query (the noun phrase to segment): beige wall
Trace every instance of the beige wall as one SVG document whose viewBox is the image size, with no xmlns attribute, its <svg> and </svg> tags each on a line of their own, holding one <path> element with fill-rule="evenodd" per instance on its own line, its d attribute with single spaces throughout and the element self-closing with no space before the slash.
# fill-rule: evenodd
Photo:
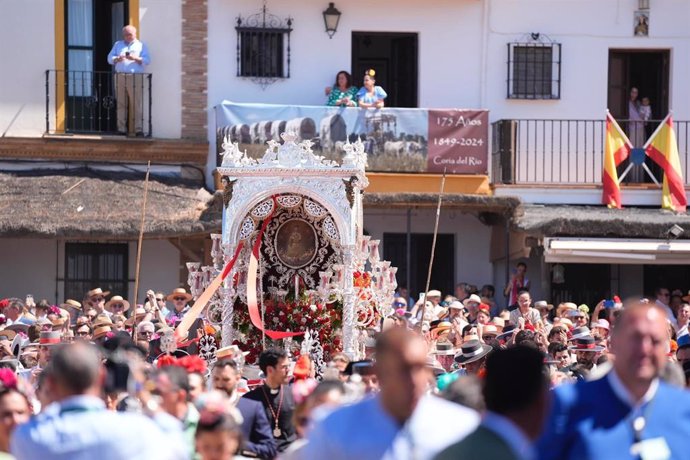
<svg viewBox="0 0 690 460">
<path fill-rule="evenodd" d="M 0 252 L 3 256 L 3 262 L 0 266 L 0 298 L 11 297 L 23 298 L 28 294 L 33 294 L 36 300 L 44 298 L 52 302 L 60 302 L 64 300 L 64 282 L 60 281 L 64 276 L 64 242 L 48 239 L 28 239 L 0 238 Z M 141 303 L 147 289 L 169 291 L 178 286 L 180 258 L 178 250 L 165 240 L 145 240 L 142 247 L 141 282 L 139 301 Z M 129 243 L 129 278 L 135 280 L 136 244 Z M 129 299 L 133 302 L 134 284 L 132 280 L 129 284 Z"/>
</svg>

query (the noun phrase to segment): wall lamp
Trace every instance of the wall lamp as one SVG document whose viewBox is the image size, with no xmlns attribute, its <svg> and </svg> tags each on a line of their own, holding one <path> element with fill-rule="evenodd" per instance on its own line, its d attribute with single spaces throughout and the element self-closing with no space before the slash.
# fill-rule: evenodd
<svg viewBox="0 0 690 460">
<path fill-rule="evenodd" d="M 336 32 L 341 14 L 341 12 L 335 7 L 333 2 L 329 2 L 329 6 L 323 13 L 325 28 L 327 33 L 331 39 Z"/>
</svg>

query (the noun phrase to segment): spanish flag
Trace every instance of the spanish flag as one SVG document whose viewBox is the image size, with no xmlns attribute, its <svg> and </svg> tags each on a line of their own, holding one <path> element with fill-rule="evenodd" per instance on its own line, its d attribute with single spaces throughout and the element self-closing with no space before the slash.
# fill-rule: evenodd
<svg viewBox="0 0 690 460">
<path fill-rule="evenodd" d="M 603 183 L 603 190 L 602 203 L 606 205 L 610 208 L 621 208 L 620 189 L 617 170 L 616 168 L 625 160 L 629 157 L 632 147 L 632 145 L 614 118 L 607 111 L 606 126 L 606 136 L 604 150 Z"/>
<path fill-rule="evenodd" d="M 664 170 L 664 174 L 662 192 L 662 208 L 682 212 L 686 212 L 687 201 L 675 134 L 671 115 L 669 113 L 650 138 L 645 145 L 645 153 Z"/>
</svg>

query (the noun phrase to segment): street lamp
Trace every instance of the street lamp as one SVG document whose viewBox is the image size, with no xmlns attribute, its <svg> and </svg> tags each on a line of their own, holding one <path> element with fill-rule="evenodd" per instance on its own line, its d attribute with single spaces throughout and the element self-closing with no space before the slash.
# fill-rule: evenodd
<svg viewBox="0 0 690 460">
<path fill-rule="evenodd" d="M 337 30 L 338 25 L 341 14 L 341 12 L 335 7 L 333 2 L 329 2 L 329 6 L 323 13 L 324 20 L 326 31 L 331 39 Z"/>
</svg>

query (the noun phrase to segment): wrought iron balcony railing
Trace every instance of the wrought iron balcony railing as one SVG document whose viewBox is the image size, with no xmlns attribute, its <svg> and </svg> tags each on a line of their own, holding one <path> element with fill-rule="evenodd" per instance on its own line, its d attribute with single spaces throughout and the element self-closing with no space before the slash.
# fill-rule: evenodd
<svg viewBox="0 0 690 460">
<path fill-rule="evenodd" d="M 145 137 L 150 137 L 152 132 L 151 108 L 152 104 L 152 75 L 147 73 L 133 74 L 120 74 L 104 71 L 80 71 L 46 70 L 45 75 L 46 107 L 46 133 L 117 134 Z"/>
<path fill-rule="evenodd" d="M 492 123 L 492 181 L 498 184 L 516 184 L 535 185 L 540 184 L 601 185 L 606 124 L 604 120 L 546 119 L 503 119 Z M 641 148 L 657 127 L 660 120 L 644 122 L 625 120 L 617 121 L 637 148 Z M 688 176 L 690 169 L 690 154 L 688 142 L 689 122 L 673 120 L 678 144 L 681 165 L 686 185 L 690 183 Z M 637 166 L 625 179 L 625 183 L 641 183 L 652 182 Z M 648 158 L 646 162 L 658 180 L 662 179 L 661 171 Z M 620 165 L 619 174 L 623 172 L 626 165 Z"/>
</svg>

